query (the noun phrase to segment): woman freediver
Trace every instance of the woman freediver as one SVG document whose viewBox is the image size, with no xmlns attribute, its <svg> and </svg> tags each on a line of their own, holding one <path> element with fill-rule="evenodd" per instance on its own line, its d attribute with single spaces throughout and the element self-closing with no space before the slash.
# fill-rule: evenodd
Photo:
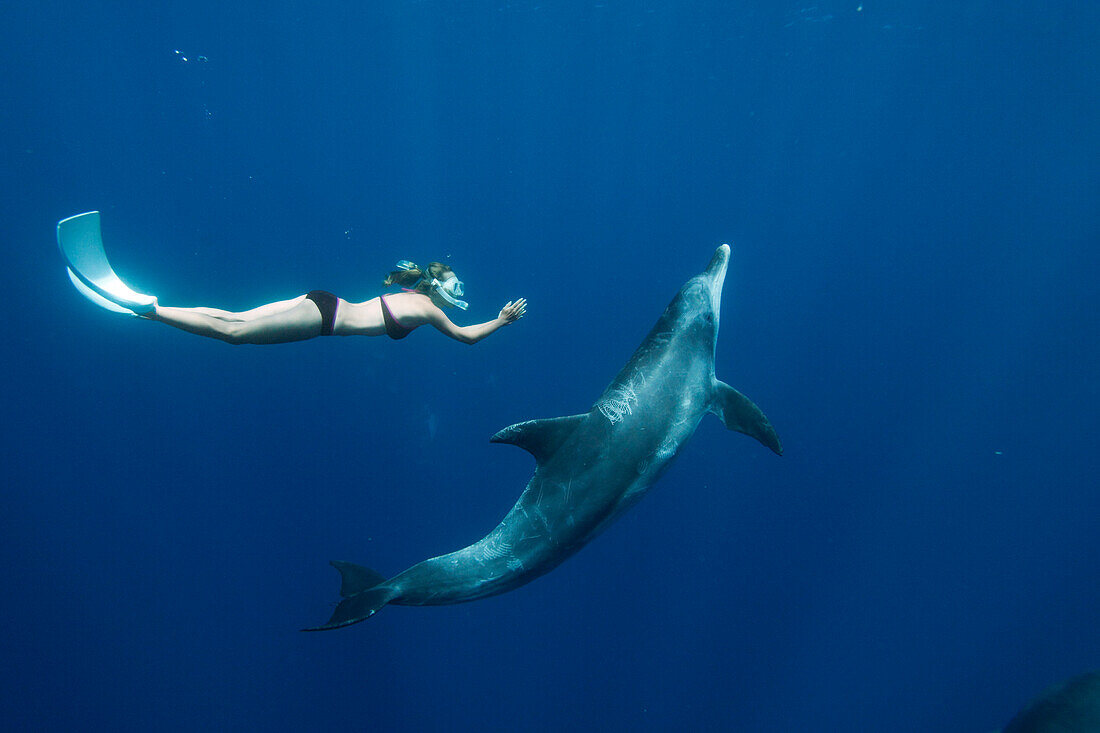
<svg viewBox="0 0 1100 733">
<path fill-rule="evenodd" d="M 525 314 L 526 299 L 507 303 L 493 320 L 471 326 L 458 326 L 451 321 L 443 309 L 455 307 L 465 310 L 468 305 L 457 297 L 463 295 L 463 285 L 449 266 L 435 262 L 423 269 L 408 261 L 403 261 L 384 281 L 384 285 L 405 285 L 402 292 L 382 295 L 362 302 L 350 302 L 325 291 L 316 290 L 292 299 L 268 304 L 239 313 L 204 307 L 187 308 L 163 306 L 154 303 L 151 311 L 139 315 L 195 334 L 214 338 L 233 344 L 273 344 L 303 340 L 325 335 L 387 335 L 393 339 L 402 339 L 422 324 L 430 324 L 446 335 L 467 344 L 477 343 L 501 327 L 515 322 Z"/>
<path fill-rule="evenodd" d="M 383 295 L 356 304 L 319 290 L 287 300 L 271 303 L 240 313 L 205 307 L 175 307 L 159 305 L 155 297 L 137 293 L 124 284 L 112 270 L 103 251 L 98 212 L 91 212 L 62 220 L 58 225 L 58 244 L 68 264 L 71 281 L 81 293 L 101 307 L 118 312 L 127 312 L 193 333 L 235 344 L 271 344 L 298 341 L 325 335 L 386 335 L 399 340 L 421 325 L 430 324 L 449 337 L 467 344 L 477 343 L 501 327 L 515 322 L 525 315 L 526 299 L 507 302 L 495 319 L 475 325 L 457 326 L 442 309 L 456 307 L 464 311 L 468 304 L 458 298 L 463 295 L 463 284 L 449 266 L 434 261 L 424 269 L 407 260 L 400 261 L 382 284 L 403 286 L 403 292 Z"/>
</svg>

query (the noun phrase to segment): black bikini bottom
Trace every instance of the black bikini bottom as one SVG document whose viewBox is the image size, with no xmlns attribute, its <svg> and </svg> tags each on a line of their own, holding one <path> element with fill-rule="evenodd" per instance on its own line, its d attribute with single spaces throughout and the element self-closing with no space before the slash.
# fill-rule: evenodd
<svg viewBox="0 0 1100 733">
<path fill-rule="evenodd" d="M 313 290 L 306 295 L 306 299 L 314 302 L 319 311 L 322 318 L 321 335 L 326 336 L 333 334 L 337 308 L 339 301 L 338 297 L 328 291 L 320 290 Z"/>
</svg>

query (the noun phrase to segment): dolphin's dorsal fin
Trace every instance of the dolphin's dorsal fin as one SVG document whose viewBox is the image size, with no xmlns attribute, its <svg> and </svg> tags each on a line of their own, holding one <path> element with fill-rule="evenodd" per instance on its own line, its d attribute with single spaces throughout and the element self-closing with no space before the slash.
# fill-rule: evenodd
<svg viewBox="0 0 1100 733">
<path fill-rule="evenodd" d="M 490 438 L 490 442 L 512 444 L 527 450 L 540 463 L 547 457 L 553 454 L 588 415 L 577 415 L 528 421 L 510 426 L 498 432 Z"/>
<path fill-rule="evenodd" d="M 777 454 L 782 455 L 782 447 L 776 432 L 762 411 L 748 398 L 729 385 L 719 380 L 715 380 L 714 394 L 711 409 L 724 423 L 728 429 L 740 432 L 756 439 Z"/>
</svg>

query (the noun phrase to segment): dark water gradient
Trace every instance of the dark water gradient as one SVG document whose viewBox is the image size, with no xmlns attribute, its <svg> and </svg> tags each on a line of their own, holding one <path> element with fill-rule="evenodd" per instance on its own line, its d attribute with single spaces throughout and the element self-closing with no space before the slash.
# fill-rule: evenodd
<svg viewBox="0 0 1100 733">
<path fill-rule="evenodd" d="M 594 2 L 149 3 L 136 8 L 48 0 L 0 6 L 0 177 L 7 302 L 0 545 L 5 631 L 0 638 L 0 715 L 7 730 L 742 730 L 992 731 L 1046 684 L 1100 665 L 1098 454 L 1098 10 L 1089 3 L 941 2 Z M 756 399 L 785 439 L 781 460 L 709 419 L 655 492 L 596 543 L 547 577 L 510 595 L 454 608 L 391 608 L 352 630 L 307 636 L 295 630 L 327 619 L 339 582 L 327 559 L 356 560 L 388 573 L 480 538 L 511 505 L 533 468 L 526 454 L 486 440 L 512 421 L 584 411 L 625 361 L 674 292 L 724 240 L 734 244 L 717 357 L 719 376 Z M 466 282 L 472 319 L 489 319 L 508 298 L 528 297 L 529 318 L 472 349 L 423 331 L 404 341 L 332 339 L 272 348 L 235 348 L 97 311 L 71 291 L 52 241 L 55 220 L 98 207 L 119 274 L 168 303 L 242 308 L 317 288 L 368 298 L 395 259 L 449 258 Z"/>
</svg>

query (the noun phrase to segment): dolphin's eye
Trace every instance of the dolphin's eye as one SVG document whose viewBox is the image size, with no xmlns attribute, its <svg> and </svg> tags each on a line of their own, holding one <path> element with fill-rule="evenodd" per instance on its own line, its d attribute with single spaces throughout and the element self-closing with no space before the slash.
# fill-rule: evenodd
<svg viewBox="0 0 1100 733">
<path fill-rule="evenodd" d="M 707 324 L 713 323 L 714 319 L 713 314 L 708 312 L 703 315 L 703 319 Z"/>
</svg>

